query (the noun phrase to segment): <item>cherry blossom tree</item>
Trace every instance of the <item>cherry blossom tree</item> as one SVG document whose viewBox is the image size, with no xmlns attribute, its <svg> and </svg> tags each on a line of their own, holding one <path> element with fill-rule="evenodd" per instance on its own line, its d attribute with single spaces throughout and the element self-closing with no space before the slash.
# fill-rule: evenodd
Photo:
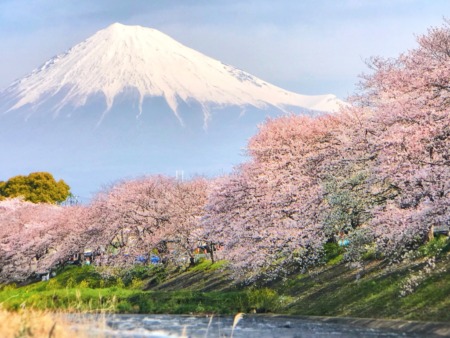
<svg viewBox="0 0 450 338">
<path fill-rule="evenodd" d="M 376 174 L 376 169 L 379 152 L 377 143 L 376 126 L 372 123 L 375 112 L 371 109 L 354 105 L 344 107 L 335 117 L 339 120 L 339 129 L 336 133 L 339 140 L 339 152 L 341 156 L 333 161 L 331 166 L 325 170 L 325 176 L 322 182 L 324 205 L 322 209 L 323 217 L 323 228 L 329 241 L 340 243 L 345 243 L 344 261 L 363 263 L 361 259 L 367 251 L 373 249 L 374 232 L 371 226 L 371 222 L 374 217 L 374 210 L 383 206 L 398 195 L 398 189 L 388 177 L 381 177 Z"/>
<path fill-rule="evenodd" d="M 48 204 L 35 204 L 17 199 L 7 199 L 0 202 L 0 222 L 2 226 L 0 229 L 0 280 L 3 282 L 14 280 L 18 281 L 26 279 L 36 272 L 40 272 L 48 269 L 47 264 L 43 263 L 42 258 L 49 254 L 53 251 L 55 243 L 55 235 L 58 231 L 54 226 L 54 221 L 58 216 L 61 211 L 61 207 Z"/>
<path fill-rule="evenodd" d="M 203 239 L 199 235 L 201 232 L 201 220 L 204 214 L 204 210 L 207 200 L 207 195 L 209 187 L 209 182 L 203 178 L 197 178 L 190 181 L 182 182 L 176 182 L 174 188 L 170 197 L 172 214 L 169 227 L 164 230 L 164 237 L 169 239 L 174 243 L 181 254 L 187 256 L 191 259 L 193 258 L 193 251 Z"/>
<path fill-rule="evenodd" d="M 172 178 L 161 176 L 153 176 L 140 179 L 125 181 L 114 186 L 110 190 L 100 193 L 90 206 L 91 211 L 91 221 L 95 224 L 94 228 L 99 229 L 99 234 L 93 240 L 92 245 L 113 246 L 121 251 L 121 255 L 112 258 L 130 263 L 138 255 L 148 254 L 151 250 L 159 248 L 160 254 L 170 258 L 190 257 L 197 242 L 196 233 L 198 233 L 199 221 L 203 213 L 203 209 L 206 202 L 208 182 L 201 178 L 180 182 Z"/>
<path fill-rule="evenodd" d="M 217 180 L 211 193 L 204 222 L 205 230 L 216 243 L 223 243 L 226 257 L 230 259 L 237 274 L 251 280 L 261 274 L 267 277 L 274 277 L 294 267 L 305 267 L 317 261 L 326 238 L 321 230 L 321 215 L 322 197 L 321 180 L 334 160 L 340 158 L 339 150 L 339 141 L 335 134 L 339 125 L 339 120 L 332 116 L 313 118 L 292 115 L 268 121 L 260 127 L 259 133 L 250 140 L 247 148 L 250 161 L 238 167 L 232 175 Z"/>
<path fill-rule="evenodd" d="M 447 19 L 443 26 L 429 29 L 428 33 L 418 37 L 418 47 L 405 53 L 394 59 L 372 58 L 371 63 L 374 73 L 364 76 L 361 84 L 362 92 L 354 101 L 361 107 L 367 107 L 374 112 L 370 122 L 374 133 L 377 159 L 374 174 L 380 181 L 389 181 L 399 192 L 395 202 L 377 213 L 377 219 L 373 222 L 373 227 L 392 226 L 399 233 L 394 235 L 395 230 L 389 232 L 393 241 L 406 231 L 421 234 L 421 239 L 426 240 L 424 233 L 432 234 L 433 226 L 448 226 L 450 215 L 449 203 L 450 185 L 450 111 L 450 24 Z M 406 223 L 398 222 L 392 223 L 392 219 L 405 220 Z M 407 230 L 400 224 L 409 224 Z"/>
</svg>

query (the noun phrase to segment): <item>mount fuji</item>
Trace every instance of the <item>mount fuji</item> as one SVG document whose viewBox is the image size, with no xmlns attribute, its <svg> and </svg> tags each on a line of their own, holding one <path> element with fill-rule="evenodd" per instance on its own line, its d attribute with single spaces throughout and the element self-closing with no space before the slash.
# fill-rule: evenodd
<svg viewBox="0 0 450 338">
<path fill-rule="evenodd" d="M 243 149 L 248 138 L 256 132 L 258 124 L 267 118 L 289 113 L 297 113 L 314 115 L 337 110 L 342 103 L 335 95 L 306 96 L 286 91 L 243 71 L 202 54 L 177 42 L 168 36 L 154 29 L 115 23 L 76 45 L 68 51 L 51 59 L 25 77 L 16 81 L 0 93 L 0 156 L 5 160 L 0 169 L 0 179 L 36 171 L 48 171 L 65 180 L 72 188 L 72 192 L 87 201 L 96 190 L 117 180 L 147 174 L 161 173 L 172 175 L 182 170 L 186 176 L 197 174 L 216 175 L 227 172 L 242 160 Z"/>
</svg>

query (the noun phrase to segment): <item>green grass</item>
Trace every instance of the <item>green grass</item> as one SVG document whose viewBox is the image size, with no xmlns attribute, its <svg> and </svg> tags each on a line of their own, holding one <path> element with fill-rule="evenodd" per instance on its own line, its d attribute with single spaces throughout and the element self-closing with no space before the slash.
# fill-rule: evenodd
<svg viewBox="0 0 450 338">
<path fill-rule="evenodd" d="M 21 308 L 28 308 L 42 310 L 60 310 L 74 312 L 99 312 L 122 313 L 162 313 L 181 314 L 194 313 L 198 314 L 207 313 L 233 314 L 247 311 L 250 307 L 246 293 L 241 291 L 227 292 L 173 291 L 145 291 L 114 287 L 101 289 L 81 288 L 70 288 L 50 290 L 40 289 L 31 290 L 22 288 L 5 290 L 0 293 L 0 303 L 4 309 L 17 310 Z"/>
<path fill-rule="evenodd" d="M 423 257 L 427 257 L 444 255 L 449 252 L 450 252 L 450 241 L 449 241 L 447 236 L 441 235 L 435 237 L 431 240 L 425 244 L 420 247 L 417 252 L 419 256 Z"/>
<path fill-rule="evenodd" d="M 300 315 L 358 317 L 437 321 L 450 321 L 450 301 L 447 296 L 450 292 L 450 275 L 447 271 L 450 266 L 448 256 L 436 264 L 436 268 L 429 275 L 425 275 L 420 283 L 413 292 L 401 297 L 404 282 L 414 275 L 418 275 L 418 262 L 388 268 L 380 262 L 372 262 L 362 279 L 356 280 L 356 271 L 350 269 L 343 264 L 327 268 L 313 277 L 309 276 L 301 279 L 302 284 L 284 283 L 276 286 L 278 290 L 282 290 L 296 299 L 280 311 L 284 313 Z"/>
<path fill-rule="evenodd" d="M 99 271 L 91 266 L 70 266 L 59 272 L 57 276 L 47 281 L 39 282 L 18 288 L 13 285 L 4 286 L 0 292 L 0 306 L 6 309 L 15 310 L 23 308 L 59 310 L 75 312 L 145 313 L 170 313 L 174 314 L 193 313 L 209 313 L 232 314 L 244 311 L 249 308 L 247 297 L 244 291 L 214 292 L 204 292 L 197 290 L 159 291 L 143 290 L 145 286 L 152 283 L 158 285 L 166 281 L 170 281 L 169 274 L 162 266 L 137 266 L 130 270 L 120 273 L 116 271 L 100 271 L 108 276 L 103 278 Z M 189 277 L 196 276 L 194 288 L 200 289 L 206 273 L 218 275 L 227 262 L 220 261 L 213 264 L 208 261 L 204 261 L 185 272 L 178 274 L 178 278 L 185 280 Z"/>
<path fill-rule="evenodd" d="M 245 293 L 240 291 L 232 292 L 210 292 L 188 291 L 155 291 L 151 292 L 140 293 L 130 296 L 127 300 L 128 304 L 132 305 L 135 312 L 146 313 L 163 313 L 180 314 L 195 313 L 199 314 L 208 313 L 233 314 L 245 311 L 248 307 L 248 302 Z"/>
<path fill-rule="evenodd" d="M 197 264 L 190 268 L 189 271 L 214 271 L 222 269 L 226 267 L 227 263 L 228 262 L 223 260 L 219 261 L 216 261 L 216 262 L 212 264 L 210 260 L 202 260 Z"/>
<path fill-rule="evenodd" d="M 367 261 L 363 272 L 351 268 L 342 262 L 342 251 L 335 247 L 328 248 L 327 259 L 324 265 L 308 273 L 291 275 L 287 278 L 253 287 L 245 287 L 232 281 L 225 260 L 213 264 L 206 260 L 186 269 L 164 268 L 160 266 L 138 266 L 126 271 L 115 269 L 97 269 L 91 266 L 83 267 L 67 267 L 50 280 L 19 287 L 12 285 L 2 287 L 0 293 L 0 307 L 13 310 L 27 308 L 84 312 L 202 314 L 234 314 L 240 312 L 270 312 L 299 315 L 365 317 L 436 321 L 450 321 L 450 273 L 450 257 L 447 239 L 437 238 L 417 251 L 416 260 L 398 265 L 390 265 L 373 259 Z M 410 291 L 402 295 L 402 290 L 415 278 L 420 280 Z M 435 260 L 436 266 L 423 272 Z"/>
</svg>

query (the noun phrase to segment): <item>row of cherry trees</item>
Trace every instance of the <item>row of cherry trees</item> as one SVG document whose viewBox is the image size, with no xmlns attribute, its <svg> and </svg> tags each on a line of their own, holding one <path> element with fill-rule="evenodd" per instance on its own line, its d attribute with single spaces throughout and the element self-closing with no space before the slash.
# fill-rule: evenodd
<svg viewBox="0 0 450 338">
<path fill-rule="evenodd" d="M 371 74 L 363 76 L 360 86 L 360 93 L 351 98 L 350 105 L 344 106 L 338 114 L 314 119 L 306 117 L 290 116 L 267 121 L 248 143 L 249 161 L 236 169 L 233 174 L 217 182 L 210 195 L 204 225 L 214 241 L 222 241 L 227 254 L 239 274 L 251 279 L 261 273 L 269 277 L 320 262 L 325 242 L 344 240 L 347 245 L 346 260 L 360 260 L 365 253 L 373 251 L 383 257 L 394 259 L 426 241 L 433 232 L 433 226 L 450 226 L 450 24 L 447 20 L 443 27 L 430 29 L 427 34 L 418 38 L 418 47 L 393 59 L 372 58 L 369 63 L 373 70 Z"/>
<path fill-rule="evenodd" d="M 43 203 L 36 204 L 16 198 L 4 200 L 0 204 L 0 282 L 24 280 L 36 273 L 41 273 L 55 266 L 61 261 L 67 260 L 70 255 L 77 253 L 83 249 L 83 245 L 90 236 L 89 225 L 85 222 L 86 208 L 78 206 L 66 207 Z"/>
<path fill-rule="evenodd" d="M 418 38 L 418 47 L 394 59 L 373 58 L 369 63 L 373 71 L 361 79 L 361 89 L 339 113 L 315 118 L 294 115 L 268 120 L 249 141 L 247 149 L 248 159 L 230 174 L 213 180 L 199 178 L 184 182 L 162 176 L 156 176 L 121 182 L 102 192 L 87 206 L 60 206 L 30 203 L 19 200 L 7 200 L 0 203 L 0 280 L 24 279 L 34 272 L 47 269 L 88 247 L 102 254 L 103 264 L 130 264 L 139 255 L 157 250 L 160 256 L 174 261 L 182 257 L 189 259 L 199 242 L 221 245 L 220 258 L 228 259 L 237 276 L 250 280 L 259 276 L 272 277 L 321 263 L 326 242 L 347 243 L 345 259 L 358 262 L 365 253 L 372 251 L 383 257 L 395 259 L 426 241 L 436 226 L 448 226 L 450 217 L 450 109 L 450 24 L 446 22 L 441 28 L 431 28 L 427 34 Z M 107 252 L 112 246 L 119 254 Z"/>
<path fill-rule="evenodd" d="M 18 199 L 10 199 L 0 202 L 0 282 L 24 280 L 36 274 L 42 273 L 67 262 L 73 257 L 88 250 L 95 253 L 98 264 L 119 265 L 132 264 L 138 255 L 147 255 L 153 250 L 158 250 L 159 257 L 174 260 L 192 257 L 194 248 L 201 239 L 200 222 L 207 196 L 207 180 L 200 178 L 181 183 L 171 177 L 153 176 L 140 179 L 121 182 L 102 192 L 87 206 L 59 206 L 47 204 L 36 204 Z"/>
<path fill-rule="evenodd" d="M 180 182 L 172 178 L 161 176 L 154 176 L 136 180 L 126 181 L 116 185 L 109 190 L 99 194 L 89 207 L 90 211 L 90 222 L 99 231 L 88 244 L 93 247 L 106 247 L 111 245 L 127 255 L 116 255 L 116 264 L 123 260 L 133 262 L 135 257 L 155 250 L 160 255 L 171 260 L 184 257 L 190 258 L 193 254 L 193 250 L 201 238 L 200 223 L 207 197 L 208 182 L 202 178 L 198 178 L 188 181 Z"/>
</svg>

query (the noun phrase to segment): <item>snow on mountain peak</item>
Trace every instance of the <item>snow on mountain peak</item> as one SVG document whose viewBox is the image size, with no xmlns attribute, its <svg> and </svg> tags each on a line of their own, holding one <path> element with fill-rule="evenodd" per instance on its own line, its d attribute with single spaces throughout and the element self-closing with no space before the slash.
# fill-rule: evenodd
<svg viewBox="0 0 450 338">
<path fill-rule="evenodd" d="M 261 108 L 271 105 L 284 110 L 291 106 L 296 106 L 319 111 L 336 111 L 341 102 L 333 95 L 306 96 L 283 90 L 232 66 L 227 65 L 183 45 L 157 30 L 138 26 L 129 26 L 115 23 L 99 31 L 64 54 L 56 56 L 24 78 L 14 83 L 5 90 L 12 104 L 9 111 L 29 105 L 35 109 L 57 94 L 63 96 L 54 108 L 56 112 L 66 106 L 79 107 L 85 105 L 90 96 L 101 94 L 107 103 L 105 113 L 110 110 L 117 95 L 131 88 L 136 89 L 139 94 L 139 108 L 141 113 L 144 97 L 163 97 L 182 123 L 178 110 L 179 102 L 195 100 L 203 107 L 205 123 L 208 119 L 211 108 L 227 105 L 250 105 Z"/>
</svg>

